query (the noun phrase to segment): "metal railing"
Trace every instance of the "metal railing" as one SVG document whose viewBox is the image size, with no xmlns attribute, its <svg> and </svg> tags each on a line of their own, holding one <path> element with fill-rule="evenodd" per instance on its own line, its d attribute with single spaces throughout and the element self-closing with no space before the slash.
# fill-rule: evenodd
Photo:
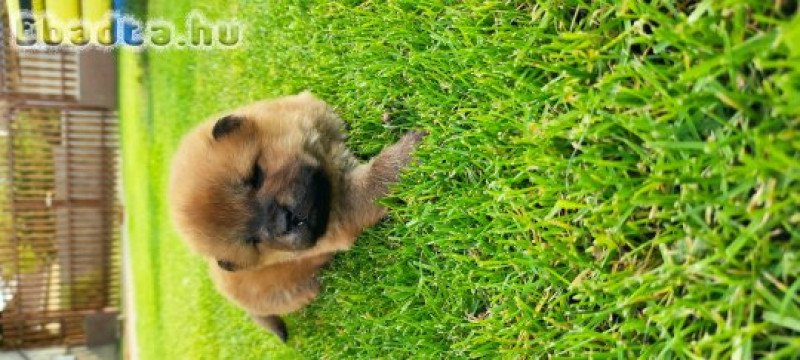
<svg viewBox="0 0 800 360">
<path fill-rule="evenodd" d="M 118 159 L 118 138 L 116 114 L 113 109 L 78 104 L 80 74 L 77 53 L 67 49 L 18 51 L 8 37 L 7 17 L 0 13 L 3 19 L 0 49 L 0 162 L 0 348 L 8 349 L 60 345 L 85 345 L 87 338 L 85 319 L 94 315 L 116 313 L 119 306 L 119 232 L 120 212 L 116 195 Z"/>
</svg>

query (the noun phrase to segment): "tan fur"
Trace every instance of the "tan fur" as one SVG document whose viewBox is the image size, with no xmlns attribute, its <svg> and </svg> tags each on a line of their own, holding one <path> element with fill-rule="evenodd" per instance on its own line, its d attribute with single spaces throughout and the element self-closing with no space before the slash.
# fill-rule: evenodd
<svg viewBox="0 0 800 360">
<path fill-rule="evenodd" d="M 360 164 L 345 146 L 342 131 L 343 123 L 328 105 L 306 92 L 298 95 L 258 102 L 226 113 L 247 119 L 242 128 L 232 132 L 227 141 L 216 141 L 211 135 L 218 116 L 203 123 L 184 137 L 174 157 L 169 192 L 170 207 L 175 224 L 190 247 L 209 259 L 210 272 L 218 288 L 224 295 L 256 317 L 279 315 L 297 310 L 312 300 L 318 293 L 317 271 L 331 258 L 333 253 L 349 249 L 363 229 L 374 224 L 385 215 L 385 209 L 374 202 L 385 195 L 390 184 L 397 180 L 398 173 L 408 163 L 412 150 L 424 134 L 413 131 L 365 164 Z M 326 231 L 312 248 L 301 250 L 276 249 L 263 242 L 251 248 L 233 245 L 243 234 L 242 214 L 247 214 L 246 199 L 235 188 L 250 171 L 256 161 L 266 173 L 262 191 L 273 193 L 280 202 L 291 203 L 294 199 L 280 191 L 290 184 L 301 163 L 318 165 L 323 170 L 331 184 L 331 208 Z M 237 271 L 224 271 L 215 262 L 220 259 L 229 260 L 242 267 Z"/>
</svg>

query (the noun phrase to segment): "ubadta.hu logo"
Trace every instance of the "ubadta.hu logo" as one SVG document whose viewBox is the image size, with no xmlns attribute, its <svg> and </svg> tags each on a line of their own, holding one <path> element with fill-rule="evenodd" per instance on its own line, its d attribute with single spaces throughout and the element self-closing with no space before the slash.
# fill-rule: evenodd
<svg viewBox="0 0 800 360">
<path fill-rule="evenodd" d="M 12 33 L 18 47 L 56 47 L 60 46 L 81 47 L 87 46 L 96 47 L 109 47 L 122 46 L 138 48 L 184 48 L 217 49 L 235 48 L 243 42 L 245 29 L 244 24 L 236 20 L 211 20 L 198 11 L 189 12 L 181 27 L 174 22 L 161 19 L 150 19 L 142 21 L 132 16 L 110 11 L 101 21 L 89 21 L 81 19 L 62 19 L 52 14 L 23 12 L 10 16 Z"/>
</svg>

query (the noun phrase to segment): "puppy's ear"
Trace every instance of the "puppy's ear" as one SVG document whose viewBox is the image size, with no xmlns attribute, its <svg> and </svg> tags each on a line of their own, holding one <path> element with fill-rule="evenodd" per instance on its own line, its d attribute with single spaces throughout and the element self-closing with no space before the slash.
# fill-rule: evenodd
<svg viewBox="0 0 800 360">
<path fill-rule="evenodd" d="M 228 115 L 218 120 L 215 124 L 212 131 L 212 135 L 215 140 L 218 140 L 228 134 L 234 131 L 239 128 L 244 121 L 244 118 L 239 116 L 233 115 Z"/>
<path fill-rule="evenodd" d="M 252 315 L 251 316 L 255 323 L 256 323 L 279 337 L 281 341 L 286 342 L 288 337 L 288 333 L 286 325 L 284 321 L 279 317 L 275 315 L 262 316 Z"/>
</svg>

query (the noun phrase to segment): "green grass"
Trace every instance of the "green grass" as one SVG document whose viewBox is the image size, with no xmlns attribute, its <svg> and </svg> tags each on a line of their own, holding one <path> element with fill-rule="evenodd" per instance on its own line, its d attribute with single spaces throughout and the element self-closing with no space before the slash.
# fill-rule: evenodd
<svg viewBox="0 0 800 360">
<path fill-rule="evenodd" d="M 135 271 L 139 340 L 143 359 L 234 359 L 300 356 L 309 358 L 574 357 L 613 358 L 719 358 L 765 356 L 784 358 L 800 357 L 800 135 L 800 17 L 793 1 L 548 1 L 537 4 L 475 1 L 460 2 L 254 1 L 206 2 L 151 0 L 147 16 L 181 21 L 192 6 L 218 18 L 237 17 L 247 23 L 247 44 L 232 51 L 152 51 L 141 57 L 122 52 L 122 125 L 126 205 Z M 310 307 L 288 318 L 292 338 L 287 349 L 251 324 L 244 314 L 215 293 L 202 262 L 181 244 L 167 217 L 164 193 L 170 155 L 181 135 L 206 116 L 256 99 L 294 93 L 308 88 L 336 107 L 351 126 L 349 145 L 366 158 L 410 128 L 431 132 L 418 152 L 419 163 L 408 170 L 385 203 L 393 209 L 388 220 L 361 236 L 352 251 L 338 255 L 323 277 L 324 291 Z M 382 124 L 381 113 L 393 113 L 394 123 Z"/>
</svg>

